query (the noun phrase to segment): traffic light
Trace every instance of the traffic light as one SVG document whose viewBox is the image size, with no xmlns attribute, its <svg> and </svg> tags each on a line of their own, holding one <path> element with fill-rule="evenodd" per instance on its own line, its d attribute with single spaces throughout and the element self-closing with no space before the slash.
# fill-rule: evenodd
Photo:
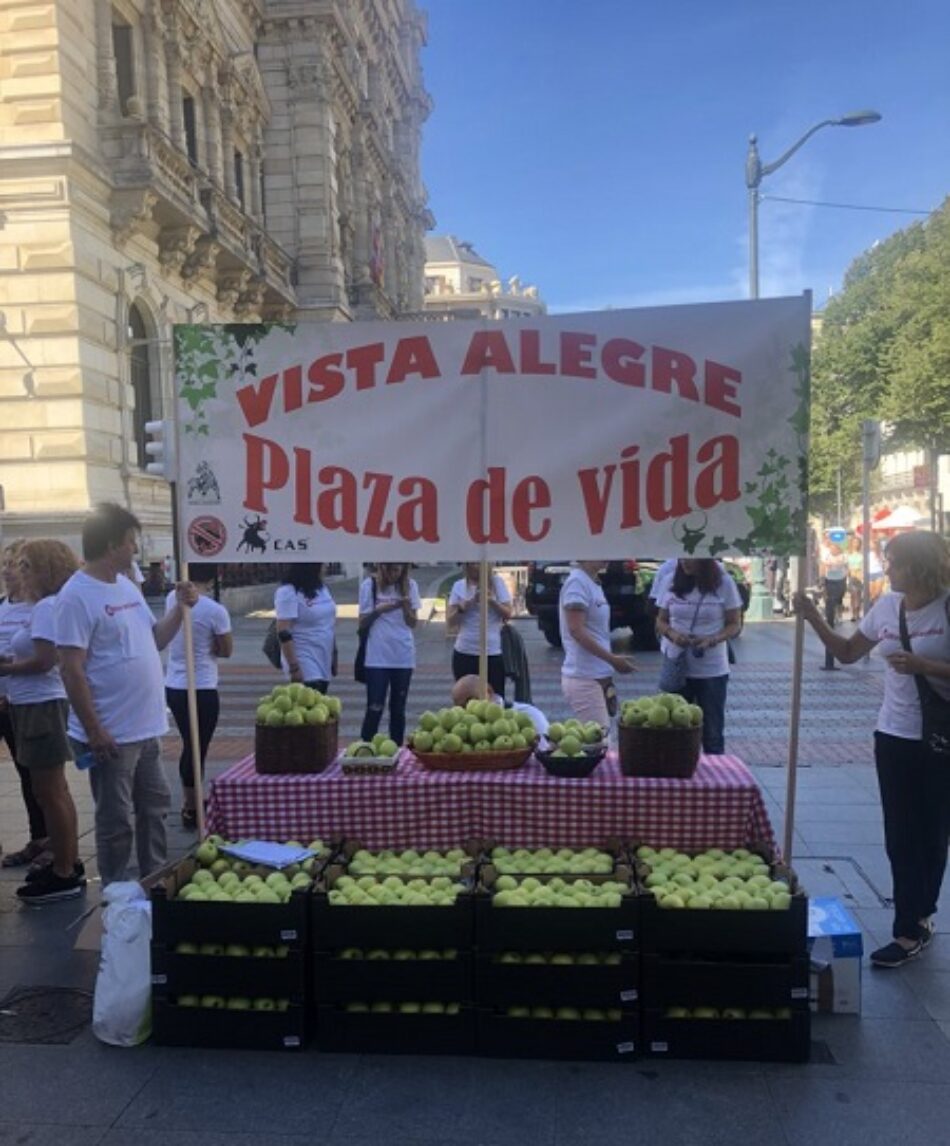
<svg viewBox="0 0 950 1146">
<path fill-rule="evenodd" d="M 881 445 L 881 422 L 873 419 L 865 419 L 862 423 L 862 449 L 864 464 L 871 469 L 876 468 L 880 461 Z"/>
<path fill-rule="evenodd" d="M 174 429 L 171 421 L 166 419 L 146 422 L 144 428 L 146 436 L 145 452 L 151 460 L 146 464 L 145 469 L 147 473 L 163 478 L 169 482 L 175 482 L 177 478 L 177 461 L 175 451 Z"/>
</svg>

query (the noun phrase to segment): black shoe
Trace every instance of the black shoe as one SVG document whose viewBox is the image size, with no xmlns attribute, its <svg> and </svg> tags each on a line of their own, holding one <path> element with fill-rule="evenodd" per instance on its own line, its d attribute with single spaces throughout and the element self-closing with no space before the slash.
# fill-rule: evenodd
<svg viewBox="0 0 950 1146">
<path fill-rule="evenodd" d="M 85 886 L 85 880 L 75 873 L 68 877 L 61 877 L 51 868 L 30 883 L 25 884 L 17 890 L 17 896 L 21 902 L 31 905 L 43 905 L 77 897 L 82 894 Z"/>
<path fill-rule="evenodd" d="M 25 878 L 26 884 L 31 884 L 52 870 L 52 861 L 40 868 L 29 871 Z M 81 860 L 75 864 L 74 871 L 76 876 L 84 887 L 86 883 L 86 874 L 84 865 Z"/>
<path fill-rule="evenodd" d="M 884 968 L 895 968 L 903 965 L 919 955 L 923 949 L 923 944 L 919 939 L 912 948 L 906 948 L 895 940 L 890 943 L 874 951 L 870 956 L 870 961 L 873 966 Z"/>
</svg>

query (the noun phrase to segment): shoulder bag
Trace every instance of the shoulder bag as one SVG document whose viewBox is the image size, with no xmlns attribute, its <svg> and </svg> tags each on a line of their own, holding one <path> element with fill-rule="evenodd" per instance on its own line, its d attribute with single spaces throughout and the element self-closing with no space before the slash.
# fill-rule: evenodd
<svg viewBox="0 0 950 1146">
<path fill-rule="evenodd" d="M 666 651 L 663 656 L 660 675 L 658 684 L 660 691 L 671 693 L 681 692 L 687 682 L 687 656 L 688 648 L 677 648 L 677 655 L 673 656 Z M 691 635 L 695 626 L 701 604 L 705 594 L 702 594 L 696 606 L 687 635 Z"/>
<path fill-rule="evenodd" d="M 914 677 L 919 697 L 922 717 L 922 741 L 927 752 L 942 763 L 950 764 L 950 702 L 941 697 L 933 688 L 924 675 L 915 673 Z M 902 598 L 899 610 L 899 620 L 901 643 L 906 652 L 913 653 L 906 622 L 905 605 Z M 947 618 L 950 623 L 950 597 L 946 603 Z"/>
<path fill-rule="evenodd" d="M 354 679 L 360 683 L 366 683 L 365 665 L 366 649 L 369 631 L 377 617 L 369 616 L 360 623 L 358 630 L 358 645 L 354 663 Z M 377 599 L 377 590 L 375 576 L 371 580 L 373 609 L 375 610 Z"/>
<path fill-rule="evenodd" d="M 262 647 L 262 650 L 266 658 L 275 669 L 281 669 L 282 665 L 281 656 L 281 646 L 278 636 L 276 619 L 271 621 L 266 631 Z"/>
</svg>

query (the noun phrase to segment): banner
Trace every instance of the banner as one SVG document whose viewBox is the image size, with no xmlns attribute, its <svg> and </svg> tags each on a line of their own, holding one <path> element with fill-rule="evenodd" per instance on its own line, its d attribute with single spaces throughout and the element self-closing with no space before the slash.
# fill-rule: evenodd
<svg viewBox="0 0 950 1146">
<path fill-rule="evenodd" d="M 809 381 L 810 296 L 793 298 L 568 315 L 510 321 L 198 326 L 175 327 L 179 503 L 184 556 L 190 560 L 242 561 L 607 559 L 651 555 L 745 553 L 764 546 L 779 554 L 804 553 Z"/>
</svg>

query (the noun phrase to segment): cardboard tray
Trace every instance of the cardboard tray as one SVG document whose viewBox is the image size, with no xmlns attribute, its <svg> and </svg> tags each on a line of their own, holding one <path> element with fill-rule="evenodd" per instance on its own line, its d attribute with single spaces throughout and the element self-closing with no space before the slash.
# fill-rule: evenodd
<svg viewBox="0 0 950 1146">
<path fill-rule="evenodd" d="M 660 1011 L 650 1009 L 643 1012 L 642 1050 L 645 1055 L 659 1058 L 678 1059 L 750 1060 L 761 1062 L 807 1062 L 810 1056 L 811 1018 L 808 1009 L 793 1011 L 789 1020 L 715 1020 L 665 1019 Z"/>
<path fill-rule="evenodd" d="M 805 955 L 807 939 L 807 899 L 801 892 L 793 896 L 790 907 L 783 911 L 764 910 L 760 911 L 703 909 L 660 909 L 651 894 L 639 896 L 641 949 L 646 953 L 672 952 L 702 954 L 718 953 L 783 955 L 788 957 Z"/>
<path fill-rule="evenodd" d="M 688 958 L 671 958 L 654 954 L 643 954 L 641 976 L 642 1001 L 645 1005 L 663 1012 L 668 1006 L 721 1006 L 806 1009 L 809 1004 L 809 959 L 805 956 L 767 960 L 761 959 L 740 961 Z"/>
<path fill-rule="evenodd" d="M 597 1061 L 634 1062 L 639 1050 L 639 1016 L 636 1010 L 625 1012 L 620 1021 L 599 1021 L 514 1018 L 490 1009 L 479 1009 L 477 1023 L 477 1054 L 491 1057 Z"/>
<path fill-rule="evenodd" d="M 635 1006 L 640 996 L 640 962 L 633 954 L 624 954 L 621 963 L 611 965 L 498 963 L 488 954 L 479 954 L 475 961 L 475 998 L 480 1006 L 499 1007 L 519 1005 L 567 1006 L 605 1008 Z"/>
<path fill-rule="evenodd" d="M 186 857 L 151 887 L 153 943 L 174 947 L 180 941 L 245 944 L 249 946 L 286 944 L 305 947 L 308 941 L 309 909 L 312 894 L 311 889 L 294 892 L 286 904 L 255 904 L 178 900 L 174 898 L 181 886 L 188 882 L 199 865 L 193 857 Z"/>
<path fill-rule="evenodd" d="M 315 954 L 312 964 L 314 998 L 319 1005 L 357 1001 L 433 1001 L 471 1003 L 474 999 L 474 972 L 472 954 L 460 951 L 454 960 L 397 960 L 341 959 L 327 951 Z"/>
<path fill-rule="evenodd" d="M 292 949 L 286 958 L 213 956 L 175 953 L 173 949 L 154 942 L 151 949 L 151 962 L 153 997 L 174 997 L 180 994 L 216 994 L 224 996 L 275 997 L 288 997 L 295 1002 L 305 1002 L 309 984 L 309 962 L 301 948 Z"/>
<path fill-rule="evenodd" d="M 291 1051 L 301 1050 L 307 1044 L 309 1033 L 307 1010 L 302 1004 L 292 1004 L 286 1012 L 239 1011 L 199 1008 L 181 1008 L 169 1000 L 154 998 L 152 1010 L 152 1040 L 156 1045 Z"/>
<path fill-rule="evenodd" d="M 317 1045 L 321 1051 L 361 1053 L 389 1053 L 455 1055 L 473 1054 L 475 1050 L 475 1011 L 471 1008 L 462 1008 L 458 1015 L 385 1014 L 353 1013 L 334 1006 L 322 1006 L 317 1009 L 316 1030 Z"/>
</svg>

